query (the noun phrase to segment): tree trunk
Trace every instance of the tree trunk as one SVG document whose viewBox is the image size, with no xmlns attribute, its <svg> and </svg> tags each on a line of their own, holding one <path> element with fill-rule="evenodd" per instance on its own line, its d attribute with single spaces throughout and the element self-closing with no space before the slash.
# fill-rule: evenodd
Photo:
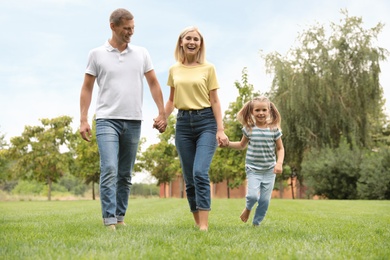
<svg viewBox="0 0 390 260">
<path fill-rule="evenodd" d="M 292 195 L 292 199 L 295 199 L 294 192 L 294 187 L 293 178 L 294 178 L 293 175 L 290 179 L 291 181 L 291 185 L 290 183 Z"/>
<path fill-rule="evenodd" d="M 48 177 L 48 201 L 51 201 L 51 195 L 52 183 L 52 179 L 51 181 L 50 177 Z"/>
<path fill-rule="evenodd" d="M 285 180 L 281 179 L 279 181 L 279 195 L 281 199 L 283 198 L 284 194 L 284 181 Z"/>
<path fill-rule="evenodd" d="M 230 199 L 230 192 L 229 183 L 229 179 L 227 179 L 227 198 Z"/>
<path fill-rule="evenodd" d="M 95 190 L 94 186 L 95 182 L 93 180 L 92 183 L 92 199 L 95 200 L 96 199 L 95 196 Z"/>
</svg>

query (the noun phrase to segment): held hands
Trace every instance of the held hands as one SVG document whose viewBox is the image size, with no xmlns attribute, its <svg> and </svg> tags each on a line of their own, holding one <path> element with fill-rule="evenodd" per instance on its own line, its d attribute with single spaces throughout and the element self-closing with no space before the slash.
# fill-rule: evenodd
<svg viewBox="0 0 390 260">
<path fill-rule="evenodd" d="M 221 147 L 228 147 L 229 143 L 229 139 L 228 138 L 224 132 L 225 131 L 221 130 L 217 132 L 217 136 L 218 146 Z"/>
<path fill-rule="evenodd" d="M 160 114 L 157 118 L 153 119 L 154 120 L 153 127 L 154 128 L 155 128 L 161 133 L 162 133 L 166 130 L 167 124 L 167 122 L 165 116 L 160 116 Z"/>
</svg>

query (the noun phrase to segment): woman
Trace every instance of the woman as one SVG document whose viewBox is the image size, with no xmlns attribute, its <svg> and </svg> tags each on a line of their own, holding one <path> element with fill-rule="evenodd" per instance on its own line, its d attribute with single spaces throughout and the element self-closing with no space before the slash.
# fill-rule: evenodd
<svg viewBox="0 0 390 260">
<path fill-rule="evenodd" d="M 178 108 L 176 127 L 175 143 L 179 156 L 186 186 L 187 199 L 197 227 L 203 231 L 208 231 L 208 216 L 211 209 L 210 186 L 210 182 L 208 173 L 213 156 L 218 145 L 226 145 L 228 139 L 224 132 L 220 102 L 218 97 L 217 90 L 219 88 L 214 65 L 205 61 L 205 46 L 203 37 L 197 27 L 187 27 L 182 32 L 179 37 L 176 45 L 175 54 L 176 63 L 170 68 L 167 86 L 171 87 L 170 92 L 170 96 L 165 107 L 166 116 L 170 115 L 174 108 Z"/>
</svg>

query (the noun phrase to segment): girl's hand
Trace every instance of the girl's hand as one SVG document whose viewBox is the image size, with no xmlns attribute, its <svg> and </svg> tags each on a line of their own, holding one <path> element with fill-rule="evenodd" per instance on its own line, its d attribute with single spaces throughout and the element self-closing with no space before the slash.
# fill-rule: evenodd
<svg viewBox="0 0 390 260">
<path fill-rule="evenodd" d="M 227 136 L 226 135 L 223 130 L 217 132 L 217 136 L 218 146 L 221 147 L 227 147 L 229 144 L 229 140 Z"/>
<path fill-rule="evenodd" d="M 281 163 L 277 163 L 274 168 L 274 173 L 277 174 L 281 174 L 283 170 L 283 165 Z"/>
</svg>

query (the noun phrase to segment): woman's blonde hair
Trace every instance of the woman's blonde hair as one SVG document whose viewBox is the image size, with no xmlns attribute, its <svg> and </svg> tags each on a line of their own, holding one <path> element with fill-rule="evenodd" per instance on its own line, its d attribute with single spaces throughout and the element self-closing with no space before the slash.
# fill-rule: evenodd
<svg viewBox="0 0 390 260">
<path fill-rule="evenodd" d="M 267 102 L 270 113 L 270 118 L 267 119 L 267 124 L 271 129 L 275 129 L 276 128 L 280 130 L 281 130 L 281 116 L 278 110 L 274 104 L 267 97 L 263 96 L 259 97 L 256 97 L 250 101 L 247 102 L 238 113 L 237 116 L 238 121 L 246 128 L 251 131 L 251 130 L 255 125 L 255 121 L 253 117 L 253 111 L 254 103 L 257 102 Z"/>
<path fill-rule="evenodd" d="M 200 37 L 201 41 L 200 46 L 199 52 L 198 50 L 196 61 L 201 64 L 205 63 L 205 45 L 203 36 L 197 27 L 193 26 L 189 26 L 184 29 L 180 34 L 178 38 L 174 54 L 176 61 L 183 63 L 185 59 L 185 55 L 184 50 L 181 45 L 182 41 L 182 40 L 187 33 L 190 32 L 194 31 L 198 33 Z"/>
</svg>

